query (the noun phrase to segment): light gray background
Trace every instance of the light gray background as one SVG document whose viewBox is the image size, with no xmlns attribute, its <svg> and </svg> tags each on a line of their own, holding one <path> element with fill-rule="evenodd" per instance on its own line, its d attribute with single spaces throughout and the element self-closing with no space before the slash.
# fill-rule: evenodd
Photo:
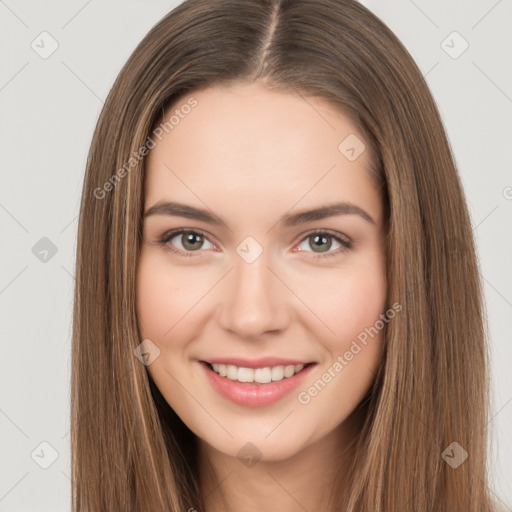
<svg viewBox="0 0 512 512">
<path fill-rule="evenodd" d="M 0 74 L 1 133 L 2 137 L 0 215 L 3 256 L 0 289 L 3 328 L 0 379 L 0 461 L 0 511 L 68 511 L 70 492 L 69 417 L 70 340 L 75 243 L 79 200 L 86 157 L 92 133 L 104 99 L 124 62 L 147 31 L 179 2 L 158 0 L 72 1 L 0 0 L 0 47 L 3 53 Z M 396 33 L 414 57 L 433 91 L 453 148 L 468 199 L 477 241 L 488 311 L 491 338 L 493 391 L 492 410 L 491 471 L 495 493 L 506 503 L 512 503 L 512 327 L 512 229 L 512 76 L 510 55 L 512 48 L 512 0 L 458 1 L 369 0 L 364 3 Z M 45 236 L 58 248 L 44 263 L 31 250 Z M 31 48 L 32 40 L 40 52 L 51 48 L 49 36 L 38 36 L 45 30 L 58 42 L 58 49 L 45 60 Z M 470 46 L 457 58 L 452 57 L 462 49 L 463 40 L 449 34 L 456 30 Z M 41 443 L 48 442 L 59 456 L 46 470 L 38 465 L 52 462 L 52 449 Z"/>
</svg>

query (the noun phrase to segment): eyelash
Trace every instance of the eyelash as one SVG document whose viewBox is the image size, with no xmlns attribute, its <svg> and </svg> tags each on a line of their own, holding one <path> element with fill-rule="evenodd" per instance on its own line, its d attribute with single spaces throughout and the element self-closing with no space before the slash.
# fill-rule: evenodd
<svg viewBox="0 0 512 512">
<path fill-rule="evenodd" d="M 167 243 L 178 235 L 186 233 L 191 234 L 198 234 L 212 243 L 209 239 L 205 232 L 199 229 L 184 229 L 182 228 L 165 233 L 158 243 L 172 253 L 180 255 L 178 256 L 190 257 L 195 256 L 192 251 L 186 252 L 176 249 Z M 352 248 L 352 242 L 348 239 L 346 240 L 328 230 L 321 230 L 317 229 L 306 233 L 299 243 L 299 244 L 309 237 L 316 235 L 325 235 L 339 242 L 343 246 L 334 251 L 323 254 L 315 254 L 314 258 L 324 258 L 333 256 Z M 311 252 L 309 251 L 298 251 L 301 252 Z"/>
</svg>

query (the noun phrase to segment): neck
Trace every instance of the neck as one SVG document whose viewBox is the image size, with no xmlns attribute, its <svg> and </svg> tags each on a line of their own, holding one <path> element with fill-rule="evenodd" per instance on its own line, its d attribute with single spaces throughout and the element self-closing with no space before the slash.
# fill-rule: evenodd
<svg viewBox="0 0 512 512">
<path fill-rule="evenodd" d="M 205 512 L 227 512 L 231 511 L 258 512 L 262 510 L 279 510 L 283 512 L 291 512 L 309 510 L 334 510 L 335 504 L 330 501 L 334 483 L 343 482 L 352 457 L 355 438 L 354 430 L 346 422 L 317 442 L 304 448 L 285 460 L 265 460 L 265 456 L 249 468 L 236 458 L 223 454 L 201 440 L 199 451 L 201 478 L 201 488 L 205 503 Z"/>
</svg>

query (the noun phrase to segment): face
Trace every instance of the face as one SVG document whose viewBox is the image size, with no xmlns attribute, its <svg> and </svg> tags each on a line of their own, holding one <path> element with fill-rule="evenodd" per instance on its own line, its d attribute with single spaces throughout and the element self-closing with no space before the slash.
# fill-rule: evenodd
<svg viewBox="0 0 512 512">
<path fill-rule="evenodd" d="M 165 130 L 148 156 L 145 189 L 143 244 L 137 275 L 137 305 L 140 330 L 159 356 L 146 368 L 168 403 L 188 427 L 211 448 L 235 457 L 254 444 L 262 460 L 281 460 L 300 452 L 339 429 L 372 384 L 382 347 L 386 292 L 382 199 L 368 168 L 370 163 L 363 137 L 344 115 L 323 100 L 270 91 L 258 83 L 225 87 L 211 87 L 198 91 L 174 105 L 165 118 L 179 111 L 171 129 Z M 337 209 L 320 210 L 337 204 Z"/>
</svg>

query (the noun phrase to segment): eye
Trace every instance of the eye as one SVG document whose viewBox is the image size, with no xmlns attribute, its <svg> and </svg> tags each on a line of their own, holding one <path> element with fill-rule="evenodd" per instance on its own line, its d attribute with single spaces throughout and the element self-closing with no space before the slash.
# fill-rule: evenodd
<svg viewBox="0 0 512 512">
<path fill-rule="evenodd" d="M 167 233 L 159 240 L 159 244 L 165 247 L 168 251 L 187 257 L 194 256 L 193 252 L 201 252 L 200 249 L 206 249 L 216 247 L 208 239 L 203 231 L 196 229 L 179 229 Z M 315 257 L 322 257 L 333 256 L 351 248 L 352 244 L 350 240 L 338 234 L 333 234 L 325 230 L 317 230 L 307 234 L 300 242 L 298 252 L 308 252 L 308 250 L 300 247 L 304 243 L 309 245 L 310 248 L 319 249 L 319 251 L 310 251 L 315 253 Z M 333 245 L 333 240 L 340 245 L 334 249 L 342 249 L 340 250 L 330 251 Z M 211 247 L 204 247 L 205 242 L 209 243 Z M 172 241 L 176 239 L 176 243 Z"/>
<path fill-rule="evenodd" d="M 207 248 L 211 248 L 215 246 L 210 242 L 208 240 L 203 232 L 199 230 L 190 230 L 180 229 L 165 234 L 159 242 L 159 243 L 167 248 L 170 252 L 179 254 L 188 257 L 193 256 L 193 252 L 198 252 L 202 247 L 206 240 L 212 246 Z M 177 251 L 175 248 L 175 244 L 170 242 L 175 239 L 179 242 Z"/>
<path fill-rule="evenodd" d="M 352 245 L 350 240 L 337 234 L 333 234 L 325 230 L 315 230 L 315 231 L 308 233 L 306 237 L 302 239 L 298 252 L 305 251 L 308 250 L 300 247 L 303 243 L 310 247 L 319 249 L 318 253 L 315 250 L 315 257 L 321 257 L 332 256 L 349 249 L 353 246 Z M 342 250 L 330 251 L 334 241 L 339 244 L 337 248 Z"/>
</svg>

